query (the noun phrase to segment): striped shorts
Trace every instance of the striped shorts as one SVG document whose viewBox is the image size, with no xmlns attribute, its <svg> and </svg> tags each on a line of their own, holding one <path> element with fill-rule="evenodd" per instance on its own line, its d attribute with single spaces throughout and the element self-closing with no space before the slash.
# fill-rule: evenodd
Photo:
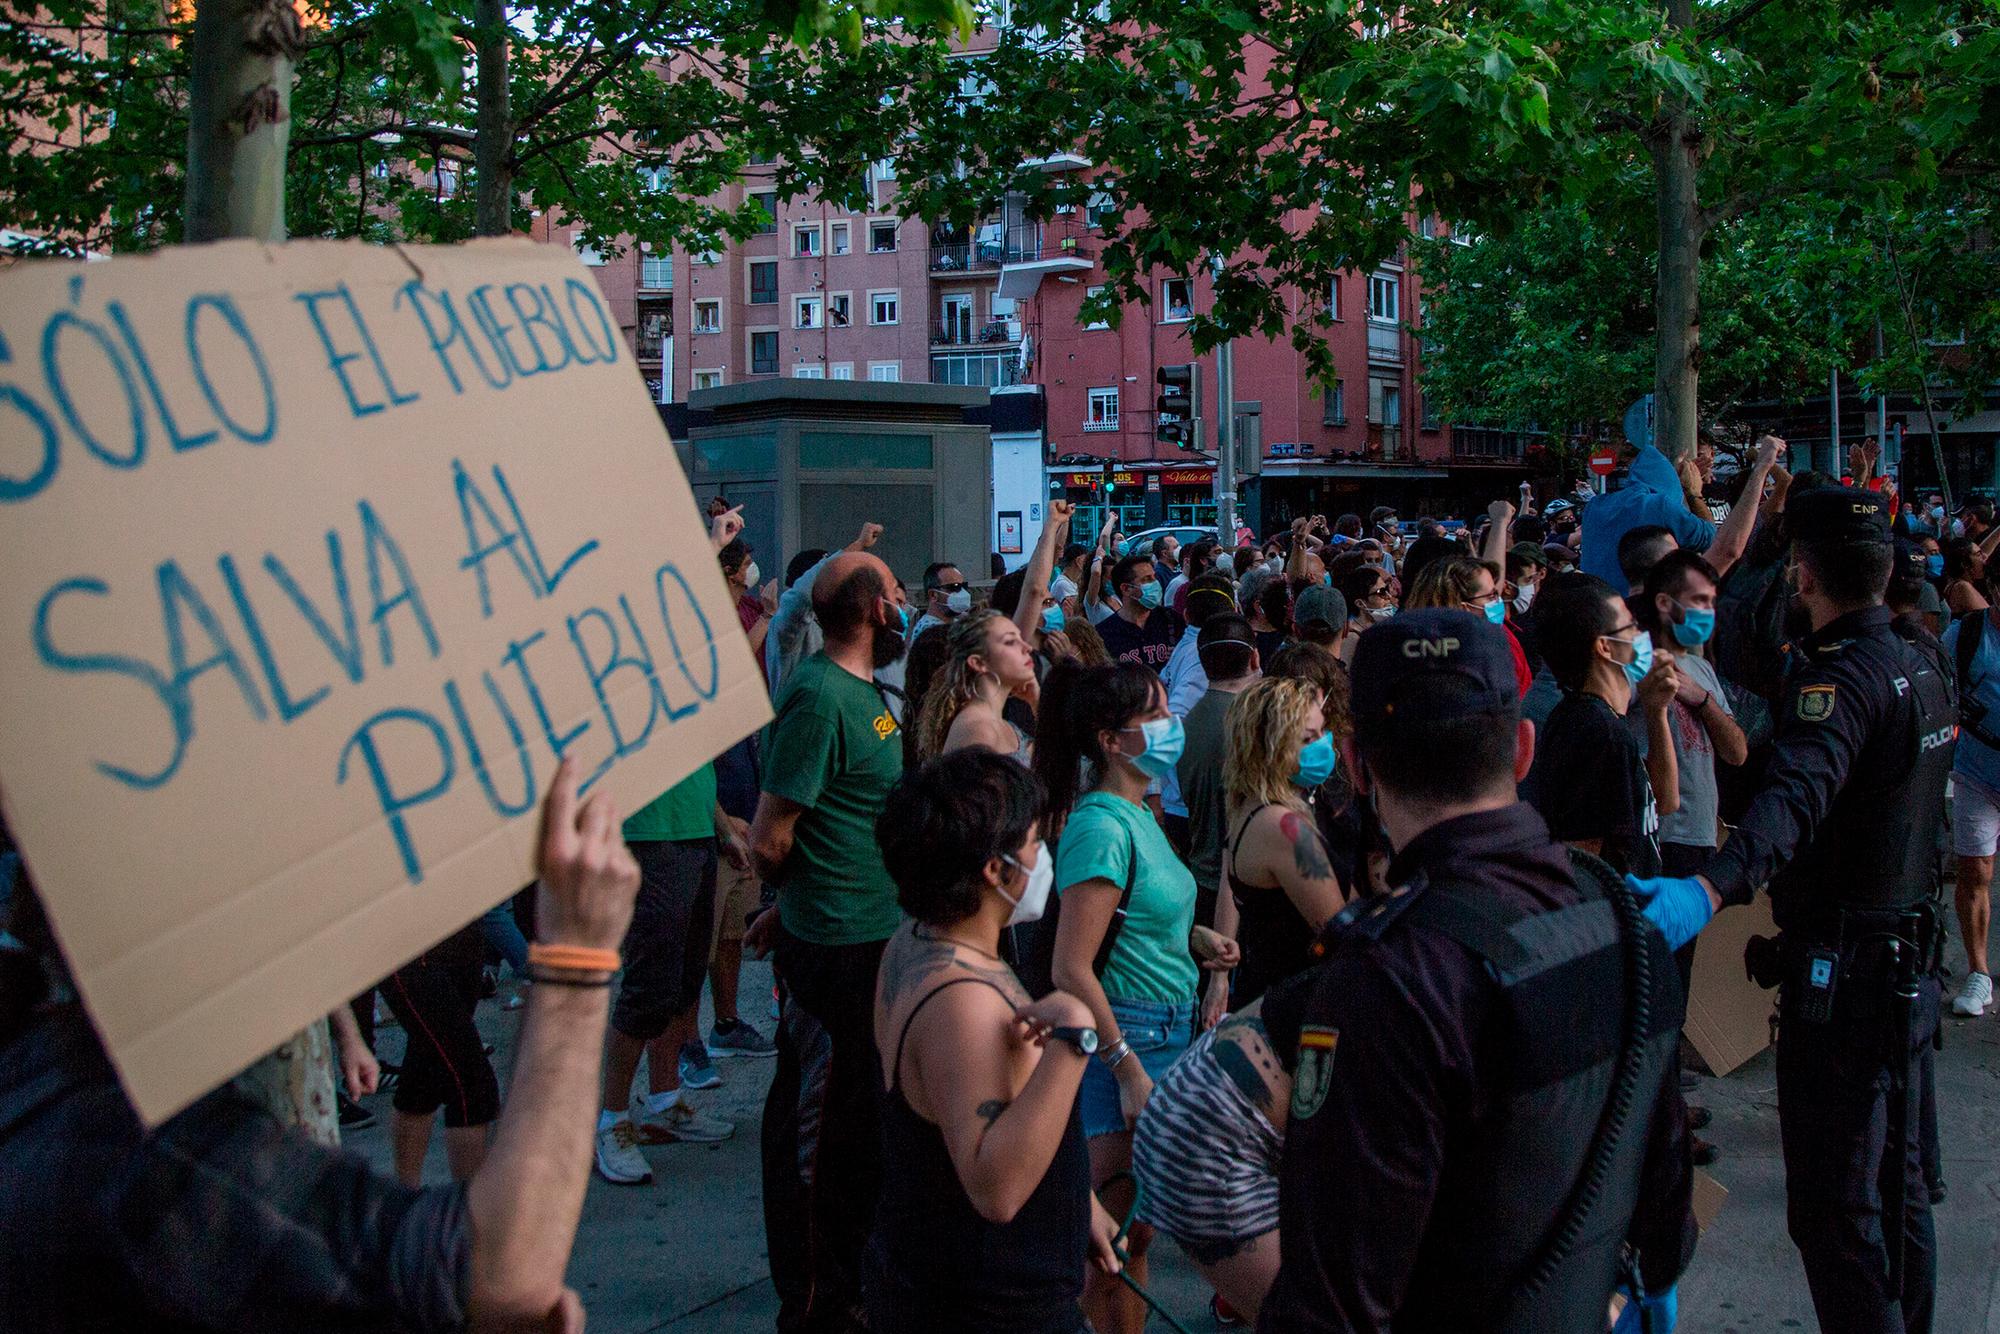
<svg viewBox="0 0 2000 1334">
<path fill-rule="evenodd" d="M 1199 1263 L 1210 1263 L 1235 1253 L 1243 1243 L 1276 1229 L 1279 1221 L 1278 1165 L 1284 1138 L 1214 1058 L 1215 1031 L 1199 1035 L 1182 1059 L 1158 1082 L 1138 1122 L 1132 1149 L 1133 1173 L 1139 1187 L 1138 1217 L 1173 1238 Z"/>
</svg>

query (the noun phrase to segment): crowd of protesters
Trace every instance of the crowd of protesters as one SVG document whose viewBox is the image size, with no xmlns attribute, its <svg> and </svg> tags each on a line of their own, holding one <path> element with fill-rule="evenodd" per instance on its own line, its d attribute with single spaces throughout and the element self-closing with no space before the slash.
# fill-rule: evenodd
<svg viewBox="0 0 2000 1334">
<path fill-rule="evenodd" d="M 30 887 L 14 893 L 0 1021 L 0 1328 L 31 1330 L 138 1328 L 445 1328 L 577 1316 L 562 1278 L 590 1160 L 610 1184 L 652 1180 L 651 1145 L 723 1140 L 737 1129 L 693 1096 L 722 1082 L 711 1058 L 776 1058 L 761 1133 L 763 1211 L 781 1330 L 1120 1332 L 1144 1327 L 1149 1256 L 1163 1234 L 1211 1283 L 1217 1319 L 1295 1330 L 1314 1301 L 1341 1303 L 1324 1328 L 1387 1327 L 1401 1311 L 1477 1315 L 1425 1277 L 1471 1187 L 1451 1168 L 1472 1128 L 1433 1108 L 1330 1161 L 1332 1038 L 1344 1063 L 1439 1088 L 1476 1057 L 1396 1014 L 1390 984 L 1462 997 L 1482 984 L 1434 961 L 1423 975 L 1352 972 L 1353 997 L 1377 996 L 1379 1037 L 1326 1027 L 1325 960 L 1330 929 L 1474 847 L 1511 850 L 1521 893 L 1560 907 L 1576 899 L 1561 844 L 1639 878 L 1699 872 L 1754 788 L 1800 631 L 1787 598 L 1787 501 L 1841 480 L 1785 471 L 1782 443 L 1768 439 L 1729 477 L 1707 447 L 1681 470 L 1644 448 L 1609 495 L 1497 501 L 1476 525 L 1404 524 L 1395 510 L 1296 520 L 1264 542 L 1123 545 L 1113 522 L 1091 543 L 1070 543 L 1071 505 L 1055 500 L 1029 560 L 987 590 L 940 562 L 907 589 L 875 552 L 884 530 L 867 522 L 844 550 L 798 552 L 767 582 L 726 500 L 709 508 L 717 560 L 774 702 L 773 722 L 618 823 L 601 796 L 578 805 L 567 765 L 548 795 L 540 886 L 417 957 L 331 1019 L 344 1092 L 358 1098 L 393 1080 L 395 1183 L 281 1128 L 228 1087 L 149 1134 L 133 1119 L 85 1022 Z M 1960 509 L 1900 498 L 1889 605 L 1982 711 L 2000 705 L 2000 533 L 1990 501 Z M 1656 1299 L 1689 1261 L 1688 1171 L 1716 1156 L 1683 1075 L 1642 1096 L 1644 1167 L 1628 1222 Z M 1976 1016 L 1993 1002 L 1985 942 L 2000 805 L 2000 738 L 1975 729 L 1956 751 L 1956 906 L 1971 967 L 1953 1009 Z M 498 974 L 523 1026 L 506 1099 L 473 1019 Z M 1477 707 L 1435 681 L 1404 694 L 1386 647 L 1407 658 L 1466 641 Z M 773 960 L 775 1033 L 737 992 L 745 952 Z M 398 1065 L 376 1059 L 377 994 L 408 1038 Z M 451 1183 L 423 1184 L 426 1148 L 442 1111 Z M 545 963 L 549 945 L 596 951 L 594 967 Z M 1860 450 L 1849 481 L 1881 491 L 1874 453 Z M 1683 998 L 1695 946 L 1672 939 Z M 343 1099 L 345 1128 L 365 1130 L 369 1114 Z"/>
</svg>

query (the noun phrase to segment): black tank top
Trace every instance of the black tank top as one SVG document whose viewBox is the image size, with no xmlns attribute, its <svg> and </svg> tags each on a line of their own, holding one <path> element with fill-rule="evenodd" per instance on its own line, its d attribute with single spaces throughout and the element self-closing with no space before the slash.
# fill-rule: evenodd
<svg viewBox="0 0 2000 1334">
<path fill-rule="evenodd" d="M 914 1112 L 900 1090 L 900 1060 L 910 1024 L 930 998 L 964 981 L 993 986 L 979 978 L 955 978 L 936 987 L 912 1008 L 899 1036 L 883 1117 L 884 1177 L 866 1259 L 865 1300 L 875 1334 L 931 1334 L 942 1329 L 987 1334 L 1076 1334 L 1084 1325 L 1079 1305 L 1089 1240 L 1089 1160 L 1079 1114 L 1073 1106 L 1068 1127 L 1043 1179 L 1011 1222 L 997 1225 L 978 1216 L 957 1176 L 940 1129 Z"/>
<path fill-rule="evenodd" d="M 1276 982 L 1305 969 L 1311 961 L 1310 950 L 1319 928 L 1308 924 L 1281 887 L 1247 886 L 1235 874 L 1241 841 L 1249 825 L 1265 807 L 1261 806 L 1244 819 L 1231 846 L 1229 887 L 1239 910 L 1237 940 L 1242 954 L 1232 982 L 1230 1004 L 1238 1009 L 1261 997 Z"/>
</svg>

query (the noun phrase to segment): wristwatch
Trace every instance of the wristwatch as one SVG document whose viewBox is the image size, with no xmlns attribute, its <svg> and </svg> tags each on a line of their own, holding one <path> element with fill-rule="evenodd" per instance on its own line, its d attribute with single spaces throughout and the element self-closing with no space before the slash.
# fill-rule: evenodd
<svg viewBox="0 0 2000 1334">
<path fill-rule="evenodd" d="M 1051 1029 L 1048 1038 L 1066 1043 L 1081 1056 L 1088 1057 L 1098 1051 L 1099 1039 L 1096 1030 L 1089 1027 L 1061 1026 Z"/>
</svg>

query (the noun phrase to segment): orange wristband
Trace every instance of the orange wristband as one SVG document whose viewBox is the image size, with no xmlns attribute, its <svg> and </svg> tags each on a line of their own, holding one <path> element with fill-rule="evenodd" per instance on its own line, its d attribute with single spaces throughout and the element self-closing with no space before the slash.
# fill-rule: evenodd
<svg viewBox="0 0 2000 1334">
<path fill-rule="evenodd" d="M 568 971 L 613 973 L 622 967 L 622 959 L 616 950 L 536 943 L 528 949 L 528 961 L 529 965 Z"/>
</svg>

